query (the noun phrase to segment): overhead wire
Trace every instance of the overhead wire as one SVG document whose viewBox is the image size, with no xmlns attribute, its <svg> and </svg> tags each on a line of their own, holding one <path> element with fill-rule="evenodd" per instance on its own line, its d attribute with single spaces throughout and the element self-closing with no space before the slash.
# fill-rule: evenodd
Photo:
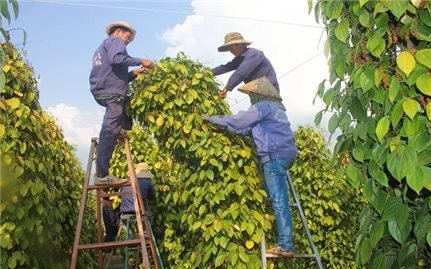
<svg viewBox="0 0 431 269">
<path fill-rule="evenodd" d="M 323 51 L 320 52 L 316 54 L 304 61 L 297 65 L 291 69 L 284 73 L 280 76 L 277 77 L 278 80 L 286 76 L 292 72 L 296 70 L 302 66 L 316 58 L 322 54 L 323 54 Z M 241 99 L 237 102 L 236 103 L 231 105 L 231 107 L 233 107 L 241 103 L 247 99 L 248 98 L 247 96 Z"/>
<path fill-rule="evenodd" d="M 150 12 L 167 13 L 181 15 L 203 16 L 210 17 L 222 18 L 242 20 L 269 23 L 289 25 L 293 26 L 302 27 L 315 28 L 320 29 L 324 29 L 324 27 L 320 26 L 304 24 L 273 20 L 254 18 L 239 17 L 223 15 L 212 14 L 202 13 L 196 13 L 180 11 L 164 9 L 141 8 L 137 7 L 130 7 L 115 5 L 92 4 L 88 3 L 63 2 L 44 0 L 35 0 L 32 2 L 51 4 L 64 5 L 79 6 L 84 7 L 107 8 L 127 10 L 142 11 Z M 319 52 L 293 68 L 279 76 L 278 79 L 282 78 L 309 62 L 323 53 L 324 52 Z M 231 108 L 241 103 L 247 99 L 247 97 L 245 97 L 236 103 L 231 105 Z"/>
<path fill-rule="evenodd" d="M 80 6 L 84 7 L 107 8 L 127 10 L 142 11 L 150 12 L 167 13 L 181 15 L 204 16 L 209 17 L 224 18 L 250 21 L 270 23 L 290 25 L 293 26 L 323 29 L 324 27 L 316 25 L 303 24 L 274 20 L 254 18 L 241 17 L 222 15 L 203 13 L 197 13 L 181 11 L 162 9 L 143 8 L 135 7 L 130 7 L 115 5 L 92 4 L 86 3 L 66 2 L 62 2 L 46 0 L 33 0 L 37 3 L 42 3 L 63 5 Z"/>
</svg>

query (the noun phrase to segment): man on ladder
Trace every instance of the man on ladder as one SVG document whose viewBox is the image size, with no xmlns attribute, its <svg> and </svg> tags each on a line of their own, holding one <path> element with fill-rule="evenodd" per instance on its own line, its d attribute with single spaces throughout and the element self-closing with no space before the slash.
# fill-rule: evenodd
<svg viewBox="0 0 431 269">
<path fill-rule="evenodd" d="M 99 139 L 93 137 L 87 169 L 87 175 L 83 190 L 71 261 L 71 269 L 76 268 L 78 251 L 89 249 L 104 249 L 134 245 L 140 245 L 145 269 L 149 269 L 150 265 L 146 249 L 147 243 L 144 237 L 144 225 L 146 230 L 151 230 L 145 214 L 145 210 L 136 178 L 127 135 L 121 133 L 122 128 L 129 131 L 132 126 L 132 120 L 126 113 L 125 108 L 128 101 L 127 91 L 128 83 L 136 78 L 138 74 L 144 73 L 156 65 L 148 59 L 130 57 L 127 52 L 126 47 L 135 37 L 136 31 L 131 25 L 123 21 L 117 21 L 106 26 L 107 37 L 94 53 L 90 78 L 90 89 L 97 103 L 106 108 Z M 100 207 L 99 198 L 115 195 L 121 195 L 125 193 L 101 194 L 100 189 L 125 185 L 129 182 L 125 179 L 120 179 L 109 174 L 109 165 L 111 157 L 117 143 L 117 139 L 121 139 L 124 144 L 127 159 L 130 181 L 134 198 L 134 204 L 139 234 L 137 239 L 101 243 Z M 80 238 L 84 215 L 84 211 L 87 198 L 87 191 L 97 190 L 96 210 L 98 222 L 98 243 L 80 244 Z M 96 174 L 94 187 L 89 185 L 92 162 L 96 156 Z M 147 240 L 155 258 L 156 248 L 154 240 Z M 129 66 L 137 66 L 141 65 L 144 67 L 128 72 Z M 101 252 L 99 252 L 99 267 L 102 268 L 103 262 Z M 155 260 L 156 268 L 159 268 L 159 261 Z"/>
<path fill-rule="evenodd" d="M 132 126 L 132 119 L 126 114 L 125 107 L 129 100 L 127 93 L 128 82 L 133 80 L 140 74 L 156 66 L 151 60 L 140 58 L 134 58 L 128 55 L 126 48 L 127 45 L 135 39 L 136 31 L 131 25 L 124 21 L 117 21 L 106 26 L 106 32 L 108 36 L 102 43 L 94 53 L 91 73 L 89 78 L 90 84 L 90 90 L 98 104 L 106 108 L 102 125 L 99 137 L 98 152 L 96 162 L 96 172 L 95 185 L 102 186 L 113 186 L 125 184 L 127 180 L 118 178 L 109 174 L 109 163 L 117 141 L 122 129 L 126 130 L 130 130 Z M 129 66 L 137 66 L 139 65 L 144 66 L 129 72 L 128 70 Z"/>
<path fill-rule="evenodd" d="M 273 248 L 269 249 L 267 253 L 290 258 L 294 256 L 293 252 L 292 225 L 291 215 L 289 205 L 287 179 L 287 170 L 293 163 L 296 157 L 297 151 L 293 133 L 290 127 L 290 123 L 285 112 L 285 108 L 281 102 L 282 98 L 272 84 L 266 77 L 252 81 L 239 88 L 239 90 L 249 95 L 252 106 L 246 111 L 242 111 L 233 116 L 214 116 L 202 115 L 203 119 L 211 122 L 238 134 L 245 135 L 251 135 L 254 141 L 264 175 L 265 185 L 268 193 L 272 201 L 278 234 L 277 245 Z"/>
</svg>

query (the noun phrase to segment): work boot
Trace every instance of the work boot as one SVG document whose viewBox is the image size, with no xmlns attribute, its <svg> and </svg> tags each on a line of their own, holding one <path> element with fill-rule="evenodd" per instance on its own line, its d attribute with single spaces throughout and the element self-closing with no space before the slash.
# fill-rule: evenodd
<svg viewBox="0 0 431 269">
<path fill-rule="evenodd" d="M 292 258 L 294 255 L 295 254 L 291 251 L 285 250 L 280 247 L 281 246 L 275 245 L 275 247 L 267 250 L 266 254 L 271 254 L 284 257 L 287 258 Z"/>
<path fill-rule="evenodd" d="M 98 186 L 109 186 L 107 187 L 114 186 L 118 186 L 126 184 L 128 182 L 127 179 L 121 179 L 111 175 L 108 175 L 104 177 L 97 177 L 96 175 L 95 179 L 94 184 Z"/>
</svg>

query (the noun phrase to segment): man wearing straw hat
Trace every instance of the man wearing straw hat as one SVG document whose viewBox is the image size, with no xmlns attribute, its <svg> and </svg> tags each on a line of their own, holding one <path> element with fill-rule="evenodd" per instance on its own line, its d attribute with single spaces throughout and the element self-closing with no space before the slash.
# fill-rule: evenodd
<svg viewBox="0 0 431 269">
<path fill-rule="evenodd" d="M 106 32 L 108 36 L 102 43 L 94 53 L 91 73 L 89 78 L 90 84 L 90 89 L 97 103 L 106 109 L 99 137 L 98 153 L 96 161 L 96 172 L 95 185 L 113 186 L 124 184 L 127 180 L 117 178 L 109 174 L 109 164 L 111 157 L 116 145 L 116 141 L 122 129 L 130 130 L 132 126 L 132 119 L 126 114 L 125 107 L 129 100 L 127 93 L 128 82 L 134 80 L 139 74 L 155 67 L 154 63 L 150 60 L 142 58 L 135 58 L 128 55 L 126 48 L 127 45 L 134 40 L 137 31 L 128 23 L 124 21 L 117 21 L 106 26 Z M 129 67 L 143 65 L 143 67 L 129 72 Z"/>
<path fill-rule="evenodd" d="M 240 111 L 237 115 L 229 116 L 216 116 L 202 115 L 203 120 L 206 120 L 228 130 L 241 135 L 248 135 L 252 136 L 263 172 L 265 185 L 268 194 L 271 199 L 275 217 L 278 234 L 277 244 L 274 248 L 267 250 L 268 253 L 286 257 L 293 257 L 293 242 L 292 235 L 293 229 L 291 215 L 289 207 L 287 173 L 287 169 L 294 163 L 297 153 L 297 149 L 292 131 L 284 107 L 281 103 L 282 99 L 277 91 L 269 80 L 265 77 L 252 81 L 239 88 L 240 91 L 249 95 L 252 105 L 247 111 Z"/>
<path fill-rule="evenodd" d="M 135 169 L 141 194 L 142 199 L 147 213 L 150 221 L 152 221 L 152 213 L 149 211 L 148 206 L 150 200 L 154 201 L 156 198 L 154 190 L 153 185 L 150 180 L 154 178 L 154 176 L 149 170 L 149 164 L 142 162 L 137 164 Z M 120 209 L 121 214 L 135 214 L 133 195 L 126 195 L 122 197 Z M 132 186 L 126 186 L 122 188 L 122 191 L 132 191 Z"/>
<path fill-rule="evenodd" d="M 252 48 L 247 47 L 253 42 L 245 40 L 241 34 L 237 32 L 232 32 L 227 34 L 226 33 L 224 44 L 217 48 L 219 52 L 229 51 L 235 56 L 232 61 L 214 68 L 212 70 L 215 76 L 235 70 L 235 71 L 230 77 L 226 85 L 220 95 L 223 99 L 227 96 L 227 92 L 232 90 L 242 82 L 247 83 L 253 80 L 266 76 L 279 93 L 279 85 L 277 79 L 276 73 L 270 61 L 267 59 L 262 51 Z"/>
</svg>

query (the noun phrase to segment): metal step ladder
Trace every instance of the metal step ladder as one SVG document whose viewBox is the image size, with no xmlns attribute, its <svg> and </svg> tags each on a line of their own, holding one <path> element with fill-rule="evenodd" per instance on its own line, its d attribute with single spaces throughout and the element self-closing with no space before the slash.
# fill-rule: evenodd
<svg viewBox="0 0 431 269">
<path fill-rule="evenodd" d="M 289 189 L 292 195 L 294 202 L 293 204 L 290 204 L 290 207 L 294 207 L 297 208 L 299 214 L 301 219 L 302 225 L 305 231 L 307 239 L 311 248 L 312 248 L 313 253 L 310 254 L 306 253 L 305 254 L 301 253 L 295 253 L 293 258 L 299 258 L 313 259 L 316 261 L 316 265 L 318 269 L 323 269 L 320 256 L 312 238 L 311 234 L 308 228 L 307 222 L 301 205 L 295 190 L 293 183 L 290 177 L 288 172 L 287 177 L 288 181 Z M 261 249 L 262 269 L 267 269 L 267 259 L 272 258 L 280 258 L 287 259 L 287 258 L 279 256 L 272 254 L 267 254 L 266 250 L 265 234 L 262 234 Z"/>
<path fill-rule="evenodd" d="M 102 194 L 102 190 L 109 187 L 103 186 L 89 185 L 93 163 L 97 156 L 97 152 L 98 138 L 95 137 L 91 138 L 91 145 L 87 167 L 86 178 L 83 188 L 75 236 L 70 269 L 76 269 L 79 251 L 94 249 L 98 249 L 98 263 L 100 269 L 104 269 L 104 260 L 102 250 L 109 249 L 134 246 L 139 247 L 141 251 L 142 260 L 145 269 L 155 268 L 159 269 L 161 264 L 156 243 L 153 237 L 147 239 L 144 235 L 144 231 L 151 231 L 150 224 L 145 209 L 137 179 L 132 159 L 128 137 L 124 136 L 118 140 L 124 144 L 125 152 L 128 167 L 130 182 L 119 187 L 132 185 L 132 192 L 118 192 L 106 194 Z M 103 242 L 103 236 L 101 212 L 101 199 L 105 197 L 116 196 L 129 195 L 133 194 L 135 213 L 138 231 L 137 238 L 120 241 Z M 97 233 L 98 243 L 81 244 L 80 240 L 83 222 L 85 208 L 88 196 L 88 191 L 96 190 L 96 205 Z M 151 250 L 153 264 L 150 263 L 147 247 Z"/>
<path fill-rule="evenodd" d="M 129 239 L 136 234 L 132 226 L 136 226 L 136 216 L 133 214 L 126 213 L 128 214 L 121 214 L 119 231 L 118 231 L 116 239 L 117 241 L 124 233 L 125 239 Z M 123 269 L 129 269 L 129 259 L 130 251 L 134 251 L 138 249 L 138 247 L 132 247 L 126 246 L 124 252 Z M 110 263 L 113 256 L 113 251 L 111 251 L 108 256 L 107 261 L 105 264 L 105 269 L 109 268 Z M 160 264 L 160 269 L 164 269 L 158 249 L 156 248 L 157 253 Z M 155 242 L 155 238 L 150 225 L 150 235 L 146 234 L 146 239 L 149 235 Z M 136 264 L 134 268 L 138 268 L 138 264 Z"/>
</svg>

